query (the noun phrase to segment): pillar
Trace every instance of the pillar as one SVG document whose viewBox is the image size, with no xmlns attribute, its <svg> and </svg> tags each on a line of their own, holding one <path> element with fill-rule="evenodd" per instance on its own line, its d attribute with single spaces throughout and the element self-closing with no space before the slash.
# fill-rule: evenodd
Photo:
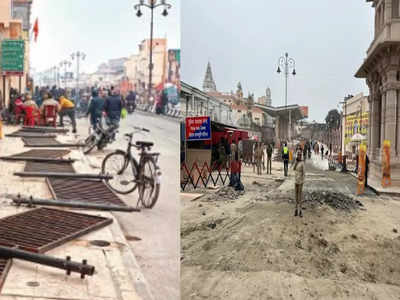
<svg viewBox="0 0 400 300">
<path fill-rule="evenodd" d="M 380 140 L 380 148 L 382 148 L 383 144 L 384 141 L 386 136 L 385 131 L 385 124 L 386 106 L 386 92 L 383 92 L 381 98 L 381 110 L 380 123 L 379 125 L 381 129 Z"/>
<path fill-rule="evenodd" d="M 395 89 L 391 89 L 386 91 L 385 112 L 384 126 L 385 130 L 384 139 L 389 140 L 391 144 L 391 152 L 394 153 L 395 151 L 395 146 L 397 141 L 396 132 L 396 128 L 397 118 L 396 114 L 397 110 L 397 92 Z"/>
</svg>

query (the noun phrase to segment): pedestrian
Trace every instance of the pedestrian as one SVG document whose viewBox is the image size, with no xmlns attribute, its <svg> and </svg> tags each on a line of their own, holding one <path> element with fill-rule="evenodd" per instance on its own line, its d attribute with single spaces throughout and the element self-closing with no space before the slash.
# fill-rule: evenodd
<svg viewBox="0 0 400 300">
<path fill-rule="evenodd" d="M 264 153 L 262 145 L 259 141 L 256 145 L 255 156 L 257 171 L 257 175 L 262 175 L 262 161 L 264 157 Z"/>
<path fill-rule="evenodd" d="M 306 142 L 304 145 L 303 151 L 304 163 L 306 161 L 307 157 L 308 149 L 307 151 L 308 145 Z"/>
<path fill-rule="evenodd" d="M 300 151 L 298 152 L 297 153 L 297 157 L 296 162 L 294 166 L 295 174 L 295 190 L 296 206 L 294 216 L 296 216 L 303 217 L 302 212 L 302 197 L 303 197 L 302 193 L 305 176 L 305 168 L 304 163 L 302 160 L 302 152 Z"/>
<path fill-rule="evenodd" d="M 282 157 L 284 165 L 284 176 L 287 177 L 288 175 L 288 171 L 289 155 L 289 150 L 287 146 L 287 145 L 286 141 L 282 150 Z"/>
<path fill-rule="evenodd" d="M 100 97 L 98 91 L 93 89 L 92 94 L 92 98 L 90 102 L 86 116 L 90 116 L 90 123 L 93 129 L 96 129 L 97 125 L 97 124 L 101 123 L 102 119 L 102 115 L 104 108 L 104 102 L 105 102 L 104 98 Z"/>
<path fill-rule="evenodd" d="M 219 167 L 224 168 L 226 168 L 226 153 L 224 145 L 224 138 L 221 138 L 221 140 L 219 144 L 218 145 L 218 163 Z"/>
<path fill-rule="evenodd" d="M 104 111 L 106 112 L 107 118 L 107 123 L 110 127 L 111 125 L 118 129 L 121 116 L 121 112 L 123 107 L 122 99 L 117 90 L 112 87 L 111 90 L 111 96 L 107 97 L 104 104 Z"/>
<path fill-rule="evenodd" d="M 72 125 L 73 128 L 72 133 L 76 133 L 76 128 L 75 109 L 75 104 L 70 100 L 65 97 L 67 96 L 61 95 L 59 99 L 59 104 L 60 112 L 59 110 L 60 122 L 60 126 L 64 126 L 63 121 L 64 116 L 66 115 L 70 118 Z"/>
<path fill-rule="evenodd" d="M 330 157 L 332 154 L 332 143 L 330 143 L 329 147 L 330 153 Z"/>
<path fill-rule="evenodd" d="M 369 163 L 369 159 L 367 153 L 366 155 L 365 170 L 365 187 L 368 187 L 367 179 L 368 179 Z"/>
<path fill-rule="evenodd" d="M 322 161 L 324 157 L 324 146 L 325 145 L 321 144 L 321 157 Z"/>
<path fill-rule="evenodd" d="M 267 150 L 267 174 L 273 174 L 271 173 L 272 169 L 272 155 L 273 149 L 270 143 L 268 143 Z"/>
<path fill-rule="evenodd" d="M 239 160 L 242 160 L 243 158 L 243 142 L 241 137 L 239 137 L 238 140 L 238 146 Z"/>
</svg>

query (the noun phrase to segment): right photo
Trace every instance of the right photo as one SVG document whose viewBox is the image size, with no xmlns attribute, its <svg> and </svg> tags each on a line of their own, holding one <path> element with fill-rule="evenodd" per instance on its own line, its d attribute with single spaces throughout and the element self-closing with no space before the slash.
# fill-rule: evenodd
<svg viewBox="0 0 400 300">
<path fill-rule="evenodd" d="M 180 142 L 181 260 L 181 300 L 217 299 L 399 299 L 400 291 L 400 159 L 400 5 L 398 0 L 336 1 L 240 1 L 184 0 L 182 4 L 181 40 L 182 58 L 180 102 L 181 126 Z"/>
</svg>

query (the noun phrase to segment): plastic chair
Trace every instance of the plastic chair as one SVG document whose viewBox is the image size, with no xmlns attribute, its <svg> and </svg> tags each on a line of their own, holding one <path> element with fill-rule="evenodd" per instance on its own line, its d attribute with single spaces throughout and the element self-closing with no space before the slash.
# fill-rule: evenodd
<svg viewBox="0 0 400 300">
<path fill-rule="evenodd" d="M 30 106 L 26 106 L 28 107 L 24 107 L 25 112 L 24 125 L 27 126 L 33 126 L 35 125 L 34 112 L 34 108 Z"/>
<path fill-rule="evenodd" d="M 21 106 L 15 106 L 14 111 L 15 116 L 16 124 L 19 124 L 20 120 L 24 120 L 24 112 L 23 114 L 24 108 Z"/>
<path fill-rule="evenodd" d="M 44 108 L 44 121 L 46 125 L 49 124 L 50 124 L 54 127 L 56 127 L 57 116 L 56 107 L 55 105 L 46 105 Z"/>
</svg>

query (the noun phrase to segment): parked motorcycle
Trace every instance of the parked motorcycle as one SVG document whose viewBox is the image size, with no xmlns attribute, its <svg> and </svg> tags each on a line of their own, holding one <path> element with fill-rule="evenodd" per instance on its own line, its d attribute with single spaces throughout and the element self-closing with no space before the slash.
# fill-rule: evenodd
<svg viewBox="0 0 400 300">
<path fill-rule="evenodd" d="M 98 124 L 90 134 L 85 140 L 84 142 L 85 146 L 82 149 L 84 154 L 90 153 L 97 145 L 97 149 L 100 150 L 104 149 L 107 145 L 112 143 L 115 139 L 118 127 L 114 125 L 110 125 L 108 128 L 104 129 L 102 123 L 103 122 L 98 122 Z"/>
</svg>

